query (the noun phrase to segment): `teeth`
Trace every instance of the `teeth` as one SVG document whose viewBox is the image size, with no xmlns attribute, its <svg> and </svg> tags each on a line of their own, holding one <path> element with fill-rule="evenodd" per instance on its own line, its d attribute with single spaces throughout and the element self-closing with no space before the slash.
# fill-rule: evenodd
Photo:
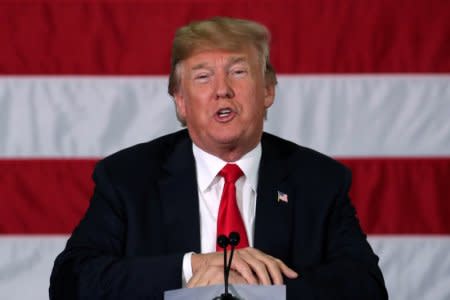
<svg viewBox="0 0 450 300">
<path fill-rule="evenodd" d="M 220 109 L 218 113 L 219 117 L 224 117 L 230 114 L 231 113 L 231 109 Z"/>
</svg>

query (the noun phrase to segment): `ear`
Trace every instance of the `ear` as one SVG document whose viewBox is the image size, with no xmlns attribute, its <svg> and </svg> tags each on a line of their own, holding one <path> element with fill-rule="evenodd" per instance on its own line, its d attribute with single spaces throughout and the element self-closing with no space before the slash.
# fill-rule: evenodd
<svg viewBox="0 0 450 300">
<path fill-rule="evenodd" d="M 273 85 L 266 85 L 265 88 L 264 101 L 264 105 L 266 109 L 270 107 L 273 104 L 275 96 L 275 85 L 271 84 Z"/>
</svg>

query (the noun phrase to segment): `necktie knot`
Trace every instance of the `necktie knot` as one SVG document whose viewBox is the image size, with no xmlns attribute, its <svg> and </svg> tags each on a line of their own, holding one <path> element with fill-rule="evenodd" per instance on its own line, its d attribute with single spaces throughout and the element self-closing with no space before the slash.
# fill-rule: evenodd
<svg viewBox="0 0 450 300">
<path fill-rule="evenodd" d="M 242 171 L 237 164 L 227 164 L 220 172 L 219 170 L 219 175 L 223 177 L 226 183 L 230 183 L 234 184 L 242 175 L 244 175 Z"/>
</svg>

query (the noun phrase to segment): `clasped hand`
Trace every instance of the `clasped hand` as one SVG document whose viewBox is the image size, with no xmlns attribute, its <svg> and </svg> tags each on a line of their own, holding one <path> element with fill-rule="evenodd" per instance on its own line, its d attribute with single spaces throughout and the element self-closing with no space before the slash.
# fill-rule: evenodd
<svg viewBox="0 0 450 300">
<path fill-rule="evenodd" d="M 264 285 L 279 284 L 283 284 L 283 275 L 292 279 L 296 278 L 298 274 L 279 259 L 271 256 L 255 248 L 248 247 L 243 249 L 236 250 L 233 257 L 229 278 L 229 283 L 236 284 L 260 284 Z M 222 252 L 213 252 L 215 253 L 197 254 L 192 254 L 191 261 L 193 275 L 187 284 L 187 287 L 197 287 L 224 283 L 223 265 L 224 261 Z"/>
</svg>

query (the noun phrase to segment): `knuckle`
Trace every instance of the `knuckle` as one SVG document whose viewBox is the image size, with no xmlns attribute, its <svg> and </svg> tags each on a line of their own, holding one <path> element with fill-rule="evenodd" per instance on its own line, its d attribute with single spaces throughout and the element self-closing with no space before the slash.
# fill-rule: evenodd
<svg viewBox="0 0 450 300">
<path fill-rule="evenodd" d="M 284 263 L 281 259 L 277 258 L 274 259 L 274 260 L 276 264 L 281 266 L 285 264 Z"/>
</svg>

